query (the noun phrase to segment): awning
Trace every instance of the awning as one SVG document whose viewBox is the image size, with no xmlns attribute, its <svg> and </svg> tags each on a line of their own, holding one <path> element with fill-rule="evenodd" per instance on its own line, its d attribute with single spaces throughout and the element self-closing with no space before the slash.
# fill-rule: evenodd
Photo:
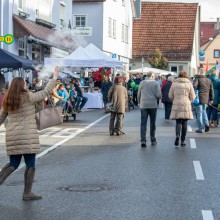
<svg viewBox="0 0 220 220">
<path fill-rule="evenodd" d="M 0 50 L 0 58 L 1 56 L 0 63 L 0 68 L 31 68 L 35 63 L 34 61 L 27 59 L 24 58 L 11 53 L 5 50 L 1 49 Z"/>
<path fill-rule="evenodd" d="M 30 20 L 26 19 L 24 19 L 16 15 L 13 15 L 14 27 L 14 37 L 19 38 L 26 36 L 27 36 L 29 40 L 34 40 L 42 44 L 43 44 L 56 47 L 60 49 L 63 49 L 68 51 L 72 51 L 77 47 L 74 41 L 70 35 L 65 34 L 65 32 L 52 29 L 42 26 Z"/>
</svg>

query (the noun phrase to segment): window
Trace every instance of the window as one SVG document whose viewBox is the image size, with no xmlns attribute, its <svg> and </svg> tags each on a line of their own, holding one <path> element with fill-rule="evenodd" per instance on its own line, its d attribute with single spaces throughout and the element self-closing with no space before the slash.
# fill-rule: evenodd
<svg viewBox="0 0 220 220">
<path fill-rule="evenodd" d="M 214 58 L 220 58 L 220 50 L 214 50 Z"/>
<path fill-rule="evenodd" d="M 112 20 L 110 17 L 108 20 L 108 36 L 111 37 L 112 37 Z"/>
<path fill-rule="evenodd" d="M 19 39 L 18 42 L 18 55 L 24 57 L 25 57 L 25 50 L 24 39 Z"/>
<path fill-rule="evenodd" d="M 178 73 L 178 70 L 177 72 L 178 68 L 177 66 L 171 66 L 170 69 L 171 72 L 175 72 Z"/>
<path fill-rule="evenodd" d="M 24 4 L 23 0 L 18 0 L 18 9 L 22 10 L 23 11 Z"/>
<path fill-rule="evenodd" d="M 116 20 L 113 20 L 113 23 L 112 36 L 115 40 L 116 38 Z"/>
<path fill-rule="evenodd" d="M 46 21 L 51 22 L 51 0 L 38 0 L 38 18 Z"/>
<path fill-rule="evenodd" d="M 65 27 L 65 23 L 64 23 L 66 19 L 65 18 L 65 5 L 61 4 L 60 5 L 60 25 L 61 27 Z"/>
<path fill-rule="evenodd" d="M 75 27 L 86 27 L 86 16 L 84 15 L 76 15 L 74 16 L 75 18 L 75 23 L 74 21 Z"/>
<path fill-rule="evenodd" d="M 121 33 L 121 41 L 124 42 L 125 36 L 125 29 L 124 24 L 122 24 Z"/>
<path fill-rule="evenodd" d="M 128 43 L 128 26 L 126 24 L 125 29 L 125 43 Z"/>
<path fill-rule="evenodd" d="M 203 37 L 203 31 L 200 32 L 200 37 Z"/>
<path fill-rule="evenodd" d="M 125 6 L 125 0 L 122 0 L 122 6 Z"/>
<path fill-rule="evenodd" d="M 41 62 L 41 58 L 40 54 L 41 50 L 41 46 L 38 44 L 32 44 L 32 60 L 34 60 L 38 62 L 39 64 Z"/>
</svg>

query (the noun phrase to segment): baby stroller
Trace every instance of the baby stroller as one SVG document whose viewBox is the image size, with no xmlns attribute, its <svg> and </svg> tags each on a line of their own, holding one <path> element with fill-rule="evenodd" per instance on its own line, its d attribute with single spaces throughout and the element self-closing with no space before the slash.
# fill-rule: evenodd
<svg viewBox="0 0 220 220">
<path fill-rule="evenodd" d="M 135 106 L 133 102 L 133 91 L 134 90 L 130 89 L 127 91 L 128 95 L 128 111 L 129 109 L 129 112 L 132 107 L 134 110 Z"/>
</svg>

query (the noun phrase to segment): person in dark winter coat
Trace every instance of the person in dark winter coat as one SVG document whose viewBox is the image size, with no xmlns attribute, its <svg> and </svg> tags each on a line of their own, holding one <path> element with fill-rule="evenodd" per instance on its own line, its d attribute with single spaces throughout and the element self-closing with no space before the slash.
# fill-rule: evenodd
<svg viewBox="0 0 220 220">
<path fill-rule="evenodd" d="M 169 95 L 168 97 L 169 91 L 172 85 L 172 83 L 174 79 L 174 77 L 173 76 L 169 76 L 166 83 L 165 84 L 161 90 L 162 92 L 162 103 L 164 103 L 165 109 L 165 119 L 168 120 L 169 120 L 172 107 L 172 102 L 169 97 Z"/>
<path fill-rule="evenodd" d="M 196 108 L 196 112 L 198 124 L 198 129 L 195 131 L 198 133 L 208 132 L 209 130 L 209 123 L 206 110 L 207 104 L 212 104 L 214 99 L 214 94 L 213 85 L 211 81 L 211 80 L 206 77 L 205 72 L 203 68 L 200 68 L 198 74 L 199 74 L 197 79 L 195 80 L 194 85 L 193 85 L 195 89 L 198 89 L 199 100 L 199 104 L 194 108 Z"/>
<path fill-rule="evenodd" d="M 101 90 L 103 97 L 104 108 L 106 112 L 106 105 L 108 102 L 108 94 L 109 90 L 111 87 L 112 86 L 112 82 L 110 80 L 108 76 L 104 79 L 106 80 L 102 83 Z"/>
<path fill-rule="evenodd" d="M 134 88 L 133 91 L 133 103 L 136 105 L 134 106 L 138 106 L 138 98 L 137 100 L 138 87 L 140 83 L 142 80 L 141 76 L 139 75 L 141 74 L 137 74 L 135 80 L 134 78 L 134 83 L 138 86 Z"/>
<path fill-rule="evenodd" d="M 218 116 L 218 112 L 217 108 L 219 103 L 220 89 L 220 81 L 216 74 L 217 73 L 212 73 L 209 77 L 209 78 L 212 82 L 214 91 L 214 99 L 212 105 L 209 105 L 207 108 L 207 114 L 209 122 L 209 126 L 212 127 L 216 128 L 218 125 L 217 126 Z"/>
</svg>

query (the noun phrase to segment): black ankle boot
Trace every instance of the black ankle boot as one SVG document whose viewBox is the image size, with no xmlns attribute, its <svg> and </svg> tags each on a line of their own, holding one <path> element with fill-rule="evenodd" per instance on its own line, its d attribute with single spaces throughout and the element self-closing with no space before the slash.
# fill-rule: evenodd
<svg viewBox="0 0 220 220">
<path fill-rule="evenodd" d="M 179 145 L 179 138 L 178 136 L 175 140 L 175 141 L 174 145 L 177 146 Z"/>
<path fill-rule="evenodd" d="M 181 141 L 181 147 L 185 147 L 186 145 L 185 141 Z"/>
</svg>

